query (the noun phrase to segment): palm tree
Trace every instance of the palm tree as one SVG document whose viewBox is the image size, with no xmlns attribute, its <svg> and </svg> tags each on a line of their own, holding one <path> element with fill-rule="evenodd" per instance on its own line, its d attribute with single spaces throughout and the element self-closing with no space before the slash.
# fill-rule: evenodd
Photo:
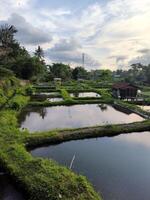
<svg viewBox="0 0 150 200">
<path fill-rule="evenodd" d="M 43 57 L 44 59 L 44 51 L 43 50 L 39 45 L 37 49 L 36 48 L 34 55 L 35 53 L 35 57 L 36 56 L 41 60 Z"/>
<path fill-rule="evenodd" d="M 4 24 L 5 25 L 1 25 L 0 30 L 0 46 L 4 48 L 8 48 L 12 46 L 11 45 L 15 42 L 14 38 L 14 34 L 17 33 L 17 29 L 12 25 Z"/>
</svg>

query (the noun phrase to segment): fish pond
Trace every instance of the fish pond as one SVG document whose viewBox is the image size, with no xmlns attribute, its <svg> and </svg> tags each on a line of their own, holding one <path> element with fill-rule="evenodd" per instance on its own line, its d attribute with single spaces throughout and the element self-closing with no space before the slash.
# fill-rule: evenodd
<svg viewBox="0 0 150 200">
<path fill-rule="evenodd" d="M 150 106 L 138 106 L 145 111 L 150 112 Z"/>
<path fill-rule="evenodd" d="M 89 139 L 74 141 L 67 142 L 60 144 L 51 146 L 43 147 L 38 148 L 31 151 L 32 156 L 54 159 L 59 163 L 68 167 L 72 167 L 72 170 L 87 177 L 88 179 L 94 186 L 97 191 L 102 194 L 104 200 L 146 200 L 150 199 L 150 157 L 150 132 L 145 132 L 139 133 L 126 134 L 113 137 L 109 138 L 105 137 L 96 139 Z"/>
<path fill-rule="evenodd" d="M 56 98 L 47 98 L 47 101 L 54 102 L 58 102 L 63 101 L 63 98 L 58 98 L 60 97 Z"/>
<path fill-rule="evenodd" d="M 123 112 L 117 109 L 110 105 L 100 104 L 88 104 L 84 105 L 64 106 L 42 107 L 37 107 L 27 108 L 23 110 L 19 117 L 19 121 L 21 129 L 22 128 L 26 128 L 32 132 L 39 131 L 43 131 L 55 129 L 70 128 L 77 128 L 94 126 L 99 125 L 115 124 L 124 123 L 128 123 L 138 121 L 143 121 L 143 118 L 138 115 L 134 113 L 128 112 Z"/>
<path fill-rule="evenodd" d="M 75 93 L 70 93 L 70 96 L 73 97 L 82 97 L 80 98 L 89 97 L 99 97 L 101 96 L 97 93 L 93 92 L 73 92 Z"/>
</svg>

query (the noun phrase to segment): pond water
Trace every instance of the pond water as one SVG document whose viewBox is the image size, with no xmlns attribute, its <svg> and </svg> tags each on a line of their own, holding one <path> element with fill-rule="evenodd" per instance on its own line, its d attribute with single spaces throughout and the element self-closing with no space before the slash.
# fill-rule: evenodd
<svg viewBox="0 0 150 200">
<path fill-rule="evenodd" d="M 70 96 L 73 97 L 100 97 L 100 95 L 94 92 L 83 92 L 77 93 L 79 92 L 75 93 L 70 93 Z"/>
<path fill-rule="evenodd" d="M 56 102 L 63 101 L 63 98 L 47 98 L 48 101 L 52 102 Z"/>
<path fill-rule="evenodd" d="M 94 104 L 87 104 L 85 105 L 63 106 L 45 107 L 33 108 L 29 108 L 21 113 L 20 118 L 19 116 L 19 121 L 21 128 L 26 128 L 30 130 L 31 131 L 39 131 L 64 128 L 74 128 L 91 126 L 109 124 L 126 123 L 138 121 L 142 121 L 144 119 L 143 118 L 136 114 L 132 113 L 124 113 L 117 110 L 113 107 L 109 105 L 100 104 L 102 105 Z"/>
<path fill-rule="evenodd" d="M 121 135 L 115 137 L 109 138 L 105 137 L 103 138 L 74 141 L 72 141 L 53 146 L 38 148 L 30 152 L 33 154 L 31 155 L 46 158 L 51 158 L 57 161 L 61 164 L 69 167 L 72 160 L 74 157 L 74 161 L 72 166 L 72 170 L 78 173 L 86 176 L 91 182 L 94 186 L 96 190 L 102 194 L 104 200 L 150 200 L 150 132 L 144 132 L 142 133 L 136 133 Z"/>
<path fill-rule="evenodd" d="M 7 176 L 0 172 L 0 200 L 24 200 L 23 195 L 17 191 L 15 187 L 13 186 L 11 182 Z"/>
<path fill-rule="evenodd" d="M 61 94 L 58 92 L 39 92 L 41 93 L 37 93 L 37 95 L 43 95 L 56 96 Z"/>
<path fill-rule="evenodd" d="M 150 112 L 150 106 L 139 106 L 140 108 L 146 111 Z"/>
</svg>

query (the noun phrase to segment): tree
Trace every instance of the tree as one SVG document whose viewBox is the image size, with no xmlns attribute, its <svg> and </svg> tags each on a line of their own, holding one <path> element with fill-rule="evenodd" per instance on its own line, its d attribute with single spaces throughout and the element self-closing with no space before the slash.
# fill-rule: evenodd
<svg viewBox="0 0 150 200">
<path fill-rule="evenodd" d="M 60 63 L 53 63 L 52 67 L 51 65 L 50 68 L 50 73 L 52 74 L 53 78 L 61 78 L 66 81 L 67 80 L 71 79 L 72 73 L 72 71 L 69 65 L 67 65 Z"/>
<path fill-rule="evenodd" d="M 82 67 L 77 67 L 73 69 L 72 74 L 73 79 L 75 79 L 76 80 L 80 78 L 81 79 L 86 79 L 88 74 L 88 72 Z"/>
<path fill-rule="evenodd" d="M 0 80 L 7 77 L 12 77 L 14 75 L 12 71 L 8 69 L 1 67 L 0 68 Z"/>
<path fill-rule="evenodd" d="M 35 57 L 36 56 L 40 59 L 38 60 L 42 60 L 44 57 L 44 51 L 43 50 L 39 45 L 37 49 L 36 48 L 34 55 L 35 53 Z"/>
<path fill-rule="evenodd" d="M 15 34 L 17 33 L 17 29 L 12 25 L 4 24 L 5 25 L 1 25 L 0 30 L 0 45 L 1 43 L 0 47 L 1 46 L 5 48 L 11 47 L 12 44 L 15 43 L 14 37 L 14 33 Z"/>
<path fill-rule="evenodd" d="M 107 70 L 101 70 L 101 75 L 100 80 L 109 81 L 113 80 L 112 79 L 112 74 L 111 70 L 105 69 Z"/>
<path fill-rule="evenodd" d="M 24 79 L 32 79 L 32 77 L 36 77 L 41 76 L 44 74 L 45 70 L 46 70 L 45 65 L 42 64 L 36 56 L 32 57 L 28 56 L 30 57 L 18 57 L 18 59 L 14 62 L 12 66 L 12 70 L 13 70 L 17 77 Z"/>
</svg>

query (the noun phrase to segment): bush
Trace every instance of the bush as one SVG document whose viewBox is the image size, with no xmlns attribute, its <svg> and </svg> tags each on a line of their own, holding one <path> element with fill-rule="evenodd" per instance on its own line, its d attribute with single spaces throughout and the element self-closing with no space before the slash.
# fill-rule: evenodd
<svg viewBox="0 0 150 200">
<path fill-rule="evenodd" d="M 27 105 L 29 98 L 21 95 L 17 95 L 15 96 L 11 99 L 9 103 L 9 107 L 15 110 L 19 110 L 23 107 Z"/>
<path fill-rule="evenodd" d="M 25 88 L 25 93 L 28 95 L 32 95 L 35 91 L 35 89 L 30 85 Z"/>
</svg>

